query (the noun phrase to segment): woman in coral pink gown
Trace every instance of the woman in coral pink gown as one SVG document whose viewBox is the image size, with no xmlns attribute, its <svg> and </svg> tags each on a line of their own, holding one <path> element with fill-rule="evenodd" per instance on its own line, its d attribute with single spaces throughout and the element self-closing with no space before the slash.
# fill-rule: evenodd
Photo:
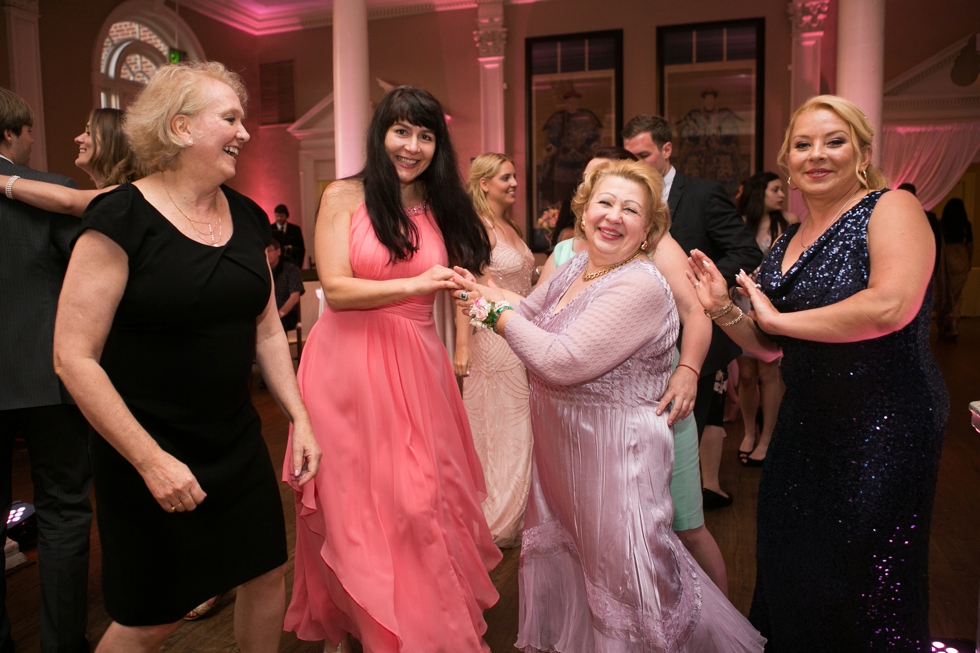
<svg viewBox="0 0 980 653">
<path fill-rule="evenodd" d="M 347 634 L 357 637 L 370 653 L 396 652 L 457 653 L 489 651 L 482 638 L 486 628 L 482 613 L 499 598 L 487 573 L 502 557 L 494 545 L 479 503 L 485 496 L 483 476 L 449 359 L 435 328 L 431 308 L 438 289 L 457 289 L 448 262 L 465 261 L 479 269 L 489 263 L 489 244 L 463 188 L 441 107 L 427 91 L 401 86 L 389 92 L 376 111 L 368 133 L 367 164 L 360 178 L 336 182 L 325 191 L 318 214 L 316 245 L 319 273 L 328 306 L 311 332 L 299 370 L 299 383 L 325 462 L 320 482 L 307 484 L 296 496 L 297 530 L 295 581 L 285 626 L 303 640 L 327 640 L 327 650 L 347 651 Z"/>
</svg>

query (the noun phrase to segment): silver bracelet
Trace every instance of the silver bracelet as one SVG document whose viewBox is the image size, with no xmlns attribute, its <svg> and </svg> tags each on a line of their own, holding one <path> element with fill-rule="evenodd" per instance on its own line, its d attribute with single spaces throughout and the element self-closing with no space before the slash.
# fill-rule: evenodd
<svg viewBox="0 0 980 653">
<path fill-rule="evenodd" d="M 7 198 L 12 200 L 14 199 L 12 189 L 13 189 L 13 185 L 15 181 L 21 178 L 20 176 L 15 175 L 11 176 L 6 185 L 6 194 Z"/>
</svg>

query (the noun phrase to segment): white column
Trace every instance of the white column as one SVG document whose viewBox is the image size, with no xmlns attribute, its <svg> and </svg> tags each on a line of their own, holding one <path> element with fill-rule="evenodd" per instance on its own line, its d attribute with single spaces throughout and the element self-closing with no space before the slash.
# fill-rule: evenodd
<svg viewBox="0 0 980 653">
<path fill-rule="evenodd" d="M 38 0 L 3 0 L 7 31 L 8 54 L 10 63 L 11 90 L 21 96 L 33 110 L 34 120 L 32 131 L 34 142 L 30 163 L 30 167 L 42 171 L 47 171 L 46 145 L 38 25 L 39 11 Z"/>
<path fill-rule="evenodd" d="M 333 93 L 336 175 L 338 179 L 354 174 L 362 169 L 365 159 L 364 149 L 370 116 L 368 33 L 368 22 L 365 0 L 333 0 Z"/>
<path fill-rule="evenodd" d="M 824 35 L 824 22 L 829 8 L 829 0 L 790 0 L 788 7 L 788 13 L 792 24 L 793 36 L 793 43 L 791 63 L 791 111 L 793 111 L 809 98 L 820 93 L 821 60 L 820 56 L 822 39 Z"/>
<path fill-rule="evenodd" d="M 505 87 L 503 68 L 507 31 L 503 26 L 503 1 L 478 4 L 477 29 L 473 34 L 478 50 L 478 60 L 480 67 L 481 95 L 481 134 L 482 152 L 505 153 L 504 93 Z"/>
<path fill-rule="evenodd" d="M 883 95 L 884 37 L 885 0 L 839 0 L 838 13 L 837 91 L 839 95 L 852 101 L 862 109 L 874 128 L 875 137 L 874 162 L 880 165 L 881 155 Z"/>
<path fill-rule="evenodd" d="M 787 12 L 792 25 L 791 83 L 790 108 L 791 114 L 807 99 L 820 93 L 821 69 L 821 45 L 824 34 L 824 23 L 829 7 L 829 0 L 790 0 L 787 7 Z M 805 211 L 801 194 L 787 189 L 788 201 L 788 209 L 799 216 Z"/>
</svg>

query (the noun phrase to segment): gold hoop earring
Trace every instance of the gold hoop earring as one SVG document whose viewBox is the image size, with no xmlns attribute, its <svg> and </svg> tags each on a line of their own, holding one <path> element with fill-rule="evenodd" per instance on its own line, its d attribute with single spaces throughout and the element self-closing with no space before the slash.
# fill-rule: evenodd
<svg viewBox="0 0 980 653">
<path fill-rule="evenodd" d="M 867 174 L 866 169 L 864 169 L 860 171 L 861 176 L 864 181 L 867 181 Z"/>
</svg>

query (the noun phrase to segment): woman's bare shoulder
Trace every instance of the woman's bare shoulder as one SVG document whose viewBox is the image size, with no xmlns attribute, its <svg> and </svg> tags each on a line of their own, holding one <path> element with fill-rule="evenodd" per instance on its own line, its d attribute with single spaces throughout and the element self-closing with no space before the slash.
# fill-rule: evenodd
<svg viewBox="0 0 980 653">
<path fill-rule="evenodd" d="M 323 192 L 320 203 L 321 208 L 328 206 L 333 210 L 351 213 L 364 201 L 364 191 L 362 181 L 357 179 L 343 179 L 331 183 Z"/>
</svg>

